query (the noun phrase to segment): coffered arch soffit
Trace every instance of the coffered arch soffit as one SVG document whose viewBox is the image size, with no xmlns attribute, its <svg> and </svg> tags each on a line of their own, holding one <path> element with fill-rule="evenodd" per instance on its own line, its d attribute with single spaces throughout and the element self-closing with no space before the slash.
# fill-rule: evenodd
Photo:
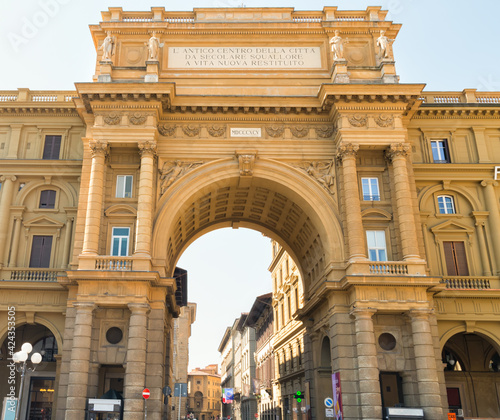
<svg viewBox="0 0 500 420">
<path fill-rule="evenodd" d="M 170 186 L 158 203 L 153 236 L 153 258 L 165 261 L 169 276 L 173 271 L 176 263 L 184 251 L 192 242 L 210 231 L 225 227 L 245 227 L 259 231 L 280 242 L 296 262 L 306 284 L 320 279 L 329 263 L 344 261 L 343 236 L 334 199 L 315 179 L 284 163 L 260 158 L 256 163 L 251 177 L 240 177 L 237 159 L 222 159 L 204 164 L 186 174 Z"/>
</svg>

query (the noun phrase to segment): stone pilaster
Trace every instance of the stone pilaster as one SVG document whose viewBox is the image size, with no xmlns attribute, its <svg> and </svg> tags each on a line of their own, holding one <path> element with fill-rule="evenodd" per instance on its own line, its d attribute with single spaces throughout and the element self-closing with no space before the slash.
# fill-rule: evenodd
<svg viewBox="0 0 500 420">
<path fill-rule="evenodd" d="M 2 191 L 0 203 L 0 220 L 2 220 L 2 223 L 0 223 L 0 268 L 4 265 L 5 259 L 5 254 L 7 247 L 8 230 L 9 226 L 10 212 L 10 207 L 12 203 L 13 196 L 14 190 L 14 183 L 18 178 L 15 176 L 0 176 L 0 181 L 2 184 Z"/>
<path fill-rule="evenodd" d="M 92 159 L 88 198 L 85 225 L 84 239 L 82 253 L 84 255 L 97 255 L 98 251 L 101 219 L 102 215 L 102 207 L 104 188 L 105 159 L 108 151 L 108 146 L 107 142 L 90 140 L 89 143 L 92 153 Z"/>
<path fill-rule="evenodd" d="M 473 210 L 472 215 L 474 216 L 477 235 L 480 253 L 483 270 L 483 276 L 491 276 L 492 274 L 490 267 L 490 264 L 488 248 L 486 244 L 485 230 L 485 223 L 488 212 L 474 212 Z"/>
<path fill-rule="evenodd" d="M 407 168 L 407 158 L 411 146 L 400 143 L 398 144 L 392 144 L 386 153 L 388 157 L 392 162 L 394 177 L 394 186 L 401 241 L 401 247 L 404 260 L 420 260 L 418 245 L 416 226 L 413 210 L 409 176 Z"/>
<path fill-rule="evenodd" d="M 20 235 L 20 231 L 22 223 L 22 216 L 14 216 L 14 225 L 11 252 L 9 263 L 9 267 L 17 267 L 17 258 L 19 247 Z"/>
<path fill-rule="evenodd" d="M 71 352 L 71 359 L 69 369 L 69 377 L 68 381 L 65 420 L 80 420 L 84 418 L 86 405 L 88 381 L 90 364 L 92 327 L 94 304 L 87 302 L 75 302 L 76 313 L 73 337 L 73 344 Z"/>
<path fill-rule="evenodd" d="M 359 145 L 350 143 L 345 144 L 340 144 L 338 148 L 337 158 L 342 162 L 343 174 L 343 189 L 345 200 L 345 209 L 349 256 L 349 261 L 366 260 L 366 250 L 364 230 L 362 225 L 361 208 L 356 166 L 356 156 L 359 149 Z"/>
<path fill-rule="evenodd" d="M 156 153 L 156 142 L 148 141 L 138 143 L 141 156 L 141 164 L 138 199 L 136 235 L 135 248 L 135 254 L 148 257 L 150 256 L 150 252 L 152 229 L 152 219 L 153 197 L 154 170 Z"/>
<path fill-rule="evenodd" d="M 500 214 L 498 206 L 498 199 L 495 192 L 495 187 L 498 186 L 498 182 L 491 180 L 485 180 L 480 183 L 484 188 L 484 192 L 486 207 L 489 212 L 488 220 L 492 234 L 492 238 L 494 254 L 494 259 L 498 262 L 500 262 L 500 236 L 497 232 L 500 232 Z M 497 263 L 497 271 L 496 275 L 500 275 L 500 263 Z"/>
<path fill-rule="evenodd" d="M 67 268 L 69 264 L 69 256 L 71 245 L 71 241 L 73 233 L 73 225 L 74 217 L 71 216 L 67 218 L 65 234 L 64 243 L 63 256 L 61 264 L 62 269 L 63 268 Z"/>
<path fill-rule="evenodd" d="M 352 311 L 355 321 L 355 328 L 358 369 L 359 399 L 360 404 L 361 418 L 365 420 L 370 419 L 377 420 L 382 418 L 382 409 L 377 352 L 375 338 L 373 321 L 372 317 L 376 310 L 374 309 L 357 308 Z"/>
<path fill-rule="evenodd" d="M 150 309 L 149 305 L 144 303 L 132 303 L 128 305 L 131 312 L 129 324 L 127 350 L 124 387 L 124 409 L 123 420 L 142 420 L 144 416 L 144 400 L 142 397 L 142 391 L 145 387 L 146 373 L 146 356 L 148 324 L 148 313 Z"/>
<path fill-rule="evenodd" d="M 164 379 L 165 377 L 165 356 L 164 352 L 165 330 L 165 307 L 163 303 L 162 307 L 152 308 L 149 317 L 147 348 L 147 353 L 146 358 L 147 362 L 146 373 L 146 382 L 151 391 L 151 395 L 148 401 L 148 417 L 150 414 L 155 418 L 160 418 L 163 401 L 162 389 L 165 385 Z"/>
<path fill-rule="evenodd" d="M 353 324 L 349 313 L 334 313 L 330 319 L 330 327 L 332 366 L 333 372 L 340 372 L 340 376 L 342 391 L 342 397 L 344 420 L 355 420 L 359 419 L 359 410 L 357 392 L 358 382 L 358 378 L 356 366 L 356 360 L 353 356 L 353 347 L 355 344 L 355 338 L 353 332 Z M 323 401 L 318 401 L 320 411 L 323 409 Z"/>
<path fill-rule="evenodd" d="M 429 311 L 425 310 L 411 310 L 409 314 L 410 315 L 415 359 L 415 364 L 419 397 L 420 402 L 419 406 L 424 408 L 425 418 L 431 420 L 443 419 L 443 413 L 438 375 L 437 372 L 436 357 L 429 319 Z"/>
</svg>

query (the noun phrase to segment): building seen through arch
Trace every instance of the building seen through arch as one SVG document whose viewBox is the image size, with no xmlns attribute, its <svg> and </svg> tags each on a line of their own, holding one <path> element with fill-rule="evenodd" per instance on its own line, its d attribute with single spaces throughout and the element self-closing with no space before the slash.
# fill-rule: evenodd
<svg viewBox="0 0 500 420">
<path fill-rule="evenodd" d="M 121 419 L 138 420 L 144 418 L 143 388 L 151 389 L 146 412 L 150 420 L 172 420 L 171 404 L 163 391 L 182 375 L 174 371 L 174 322 L 187 304 L 187 274 L 176 266 L 181 255 L 199 236 L 223 227 L 255 229 L 273 239 L 271 313 L 257 306 L 229 329 L 240 331 L 249 315 L 259 344 L 250 355 L 250 336 L 231 343 L 245 353 L 249 364 L 222 372 L 222 382 L 238 378 L 250 387 L 252 374 L 263 380 L 246 395 L 237 419 L 258 413 L 283 419 L 326 419 L 324 400 L 333 394 L 331 374 L 341 375 L 343 419 L 382 419 L 385 407 L 421 408 L 427 419 L 440 420 L 451 410 L 468 418 L 498 418 L 499 360 L 500 219 L 498 178 L 500 163 L 500 93 L 465 89 L 461 92 L 428 92 L 422 84 L 399 84 L 392 46 L 402 25 L 386 20 L 387 12 L 376 6 L 360 11 L 339 11 L 335 6 L 302 13 L 291 8 L 199 8 L 189 12 L 170 12 L 161 7 L 135 13 L 111 6 L 90 29 L 96 52 L 96 67 L 91 83 L 76 82 L 74 91 L 0 91 L 0 378 L 9 374 L 9 316 L 15 317 L 16 351 L 25 339 L 45 353 L 41 367 L 27 375 L 19 419 L 82 420 L 90 402 L 112 390 L 123 401 Z M 0 394 L 8 395 L 8 383 L 0 380 Z M 223 341 L 222 356 L 228 358 L 229 340 Z M 208 397 L 201 389 L 192 404 Z M 303 390 L 302 402 L 292 397 Z"/>
</svg>

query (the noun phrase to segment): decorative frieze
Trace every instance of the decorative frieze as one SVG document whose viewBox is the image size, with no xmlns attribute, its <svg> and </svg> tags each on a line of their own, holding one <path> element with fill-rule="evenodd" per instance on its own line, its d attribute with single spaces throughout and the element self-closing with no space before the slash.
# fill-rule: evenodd
<svg viewBox="0 0 500 420">
<path fill-rule="evenodd" d="M 362 114 L 353 114 L 348 116 L 347 117 L 347 118 L 351 126 L 356 127 L 363 127 L 367 125 L 367 116 Z"/>
<path fill-rule="evenodd" d="M 322 125 L 324 126 L 319 126 L 315 127 L 315 131 L 317 136 L 321 138 L 330 138 L 334 134 L 335 130 L 333 125 Z"/>
<path fill-rule="evenodd" d="M 186 126 L 182 126 L 182 130 L 186 136 L 190 137 L 194 137 L 200 134 L 200 126 L 196 125 L 184 125 Z"/>
<path fill-rule="evenodd" d="M 226 126 L 224 125 L 212 125 L 207 127 L 207 130 L 210 136 L 215 137 L 221 137 L 225 134 L 226 130 Z"/>
<path fill-rule="evenodd" d="M 386 128 L 387 127 L 393 126 L 394 122 L 394 118 L 392 115 L 384 114 L 380 114 L 374 118 L 375 122 L 378 126 Z"/>
<path fill-rule="evenodd" d="M 157 127 L 160 134 L 163 136 L 169 137 L 174 135 L 176 127 L 176 125 L 166 124 L 159 124 Z"/>
<path fill-rule="evenodd" d="M 121 121 L 121 115 L 115 112 L 111 112 L 111 113 L 104 115 L 103 118 L 104 123 L 108 125 L 116 125 L 120 123 Z"/>
<path fill-rule="evenodd" d="M 293 126 L 289 128 L 293 136 L 297 138 L 301 138 L 306 137 L 309 133 L 310 127 L 308 126 Z"/>
<path fill-rule="evenodd" d="M 136 113 L 133 114 L 128 116 L 128 118 L 131 124 L 136 125 L 141 125 L 145 123 L 147 118 L 148 117 L 144 114 L 136 112 Z"/>
<path fill-rule="evenodd" d="M 283 125 L 272 125 L 270 126 L 266 126 L 265 129 L 267 133 L 270 137 L 277 138 L 282 136 L 284 132 L 285 128 L 285 126 Z"/>
</svg>

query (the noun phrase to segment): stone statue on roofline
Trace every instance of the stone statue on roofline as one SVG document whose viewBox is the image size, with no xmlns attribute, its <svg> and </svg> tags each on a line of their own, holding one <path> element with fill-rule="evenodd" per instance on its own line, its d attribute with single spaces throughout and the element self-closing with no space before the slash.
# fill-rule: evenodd
<svg viewBox="0 0 500 420">
<path fill-rule="evenodd" d="M 385 31 L 381 29 L 380 34 L 380 35 L 377 40 L 377 45 L 379 48 L 379 55 L 380 59 L 392 59 L 390 49 L 391 44 L 395 41 L 394 39 L 390 39 L 385 36 Z"/>
<path fill-rule="evenodd" d="M 340 60 L 344 60 L 345 59 L 344 54 L 344 43 L 348 43 L 349 41 L 348 40 L 344 40 L 339 34 L 339 30 L 335 30 L 335 36 L 330 39 L 331 49 L 334 55 L 334 61 Z"/>
<path fill-rule="evenodd" d="M 115 49 L 115 37 L 112 36 L 110 30 L 109 32 L 108 30 L 107 35 L 99 49 L 103 50 L 102 61 L 111 61 L 111 57 L 114 55 Z"/>
<path fill-rule="evenodd" d="M 164 44 L 159 42 L 161 41 L 156 37 L 156 32 L 153 32 L 152 35 L 146 44 L 148 51 L 148 56 L 147 61 L 158 61 L 159 50 Z"/>
</svg>

